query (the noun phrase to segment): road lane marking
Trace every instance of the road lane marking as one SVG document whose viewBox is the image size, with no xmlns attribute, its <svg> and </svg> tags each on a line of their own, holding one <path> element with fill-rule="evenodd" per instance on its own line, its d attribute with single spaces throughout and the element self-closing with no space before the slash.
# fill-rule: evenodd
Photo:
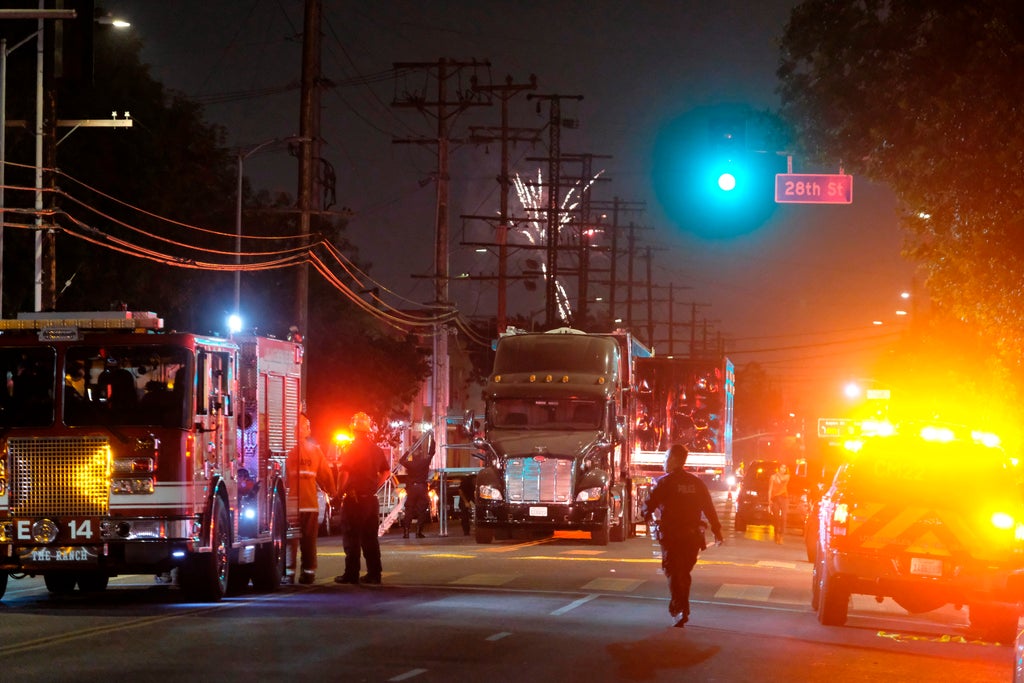
<svg viewBox="0 0 1024 683">
<path fill-rule="evenodd" d="M 500 546 L 480 549 L 480 552 L 491 553 L 500 553 L 509 552 L 523 548 L 545 544 L 553 542 L 555 539 L 551 537 L 525 542 L 515 544 L 507 546 Z"/>
<path fill-rule="evenodd" d="M 390 681 L 394 681 L 394 682 L 407 680 L 415 677 L 427 672 L 429 670 L 421 668 L 417 668 L 408 671 L 404 673 L 388 679 Z"/>
<path fill-rule="evenodd" d="M 561 554 L 570 555 L 578 555 L 595 556 L 604 554 L 608 551 L 600 550 L 575 549 L 565 551 Z"/>
<path fill-rule="evenodd" d="M 122 622 L 100 626 L 80 629 L 73 631 L 42 637 L 27 641 L 0 646 L 0 657 L 55 644 L 62 643 L 107 633 L 147 626 L 166 621 L 192 616 L 198 614 L 237 607 L 246 603 L 223 603 L 216 606 L 196 608 L 177 613 L 129 620 Z"/>
<path fill-rule="evenodd" d="M 599 597 L 597 594 L 590 594 L 556 610 L 549 613 L 553 616 L 559 616 L 568 612 L 586 603 Z"/>
<path fill-rule="evenodd" d="M 498 632 L 484 639 L 492 642 L 500 640 L 512 635 L 510 632 Z"/>
</svg>

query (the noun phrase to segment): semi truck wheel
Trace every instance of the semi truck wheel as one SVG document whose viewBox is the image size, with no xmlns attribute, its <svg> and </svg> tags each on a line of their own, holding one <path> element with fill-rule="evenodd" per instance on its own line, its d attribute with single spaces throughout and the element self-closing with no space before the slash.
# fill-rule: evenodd
<svg viewBox="0 0 1024 683">
<path fill-rule="evenodd" d="M 619 524 L 611 528 L 610 533 L 610 540 L 613 542 L 624 542 L 629 536 L 629 531 L 631 527 L 630 516 L 630 512 L 628 507 L 624 508 L 622 517 Z"/>
<path fill-rule="evenodd" d="M 591 538 L 592 544 L 602 546 L 608 545 L 610 538 L 610 522 L 606 513 L 604 523 L 600 526 L 596 527 L 591 530 Z"/>
</svg>

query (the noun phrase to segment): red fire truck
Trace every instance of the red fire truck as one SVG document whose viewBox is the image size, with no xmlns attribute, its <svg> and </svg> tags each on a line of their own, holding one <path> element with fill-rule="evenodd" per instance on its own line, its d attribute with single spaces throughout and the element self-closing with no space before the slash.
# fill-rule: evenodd
<svg viewBox="0 0 1024 683">
<path fill-rule="evenodd" d="M 162 330 L 164 321 L 149 312 L 116 311 L 95 313 L 34 313 L 0 321 L 0 525 L 0 598 L 10 577 L 42 575 L 50 593 L 105 590 L 111 575 L 176 572 L 179 585 L 194 599 L 213 601 L 251 582 L 257 590 L 272 591 L 281 583 L 288 537 L 297 534 L 297 500 L 290 498 L 285 473 L 286 452 L 294 445 L 300 405 L 302 346 L 288 341 L 250 336 L 228 339 Z"/>
</svg>

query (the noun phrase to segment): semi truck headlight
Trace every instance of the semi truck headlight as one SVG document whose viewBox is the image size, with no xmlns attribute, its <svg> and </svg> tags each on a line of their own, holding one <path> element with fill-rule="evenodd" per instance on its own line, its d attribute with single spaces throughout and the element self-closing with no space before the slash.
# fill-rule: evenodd
<svg viewBox="0 0 1024 683">
<path fill-rule="evenodd" d="M 585 489 L 579 492 L 576 497 L 576 502 L 582 502 L 597 501 L 602 499 L 604 494 L 604 488 L 600 486 Z"/>
<path fill-rule="evenodd" d="M 501 491 L 495 487 L 488 485 L 481 485 L 478 489 L 478 496 L 480 499 L 487 500 L 501 501 L 503 498 Z"/>
</svg>

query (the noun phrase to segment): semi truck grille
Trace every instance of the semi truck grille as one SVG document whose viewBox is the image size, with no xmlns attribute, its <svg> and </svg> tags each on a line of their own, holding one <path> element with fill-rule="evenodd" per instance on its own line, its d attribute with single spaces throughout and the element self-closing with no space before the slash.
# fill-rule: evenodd
<svg viewBox="0 0 1024 683">
<path fill-rule="evenodd" d="M 542 456 L 517 458 L 509 460 L 506 472 L 506 490 L 510 502 L 536 503 L 571 503 L 572 481 L 572 461 Z"/>
<path fill-rule="evenodd" d="M 10 484 L 10 511 L 13 516 L 91 516 L 107 514 L 109 507 L 109 476 L 110 448 L 106 436 L 65 438 L 12 438 L 8 440 L 11 479 Z"/>
</svg>

